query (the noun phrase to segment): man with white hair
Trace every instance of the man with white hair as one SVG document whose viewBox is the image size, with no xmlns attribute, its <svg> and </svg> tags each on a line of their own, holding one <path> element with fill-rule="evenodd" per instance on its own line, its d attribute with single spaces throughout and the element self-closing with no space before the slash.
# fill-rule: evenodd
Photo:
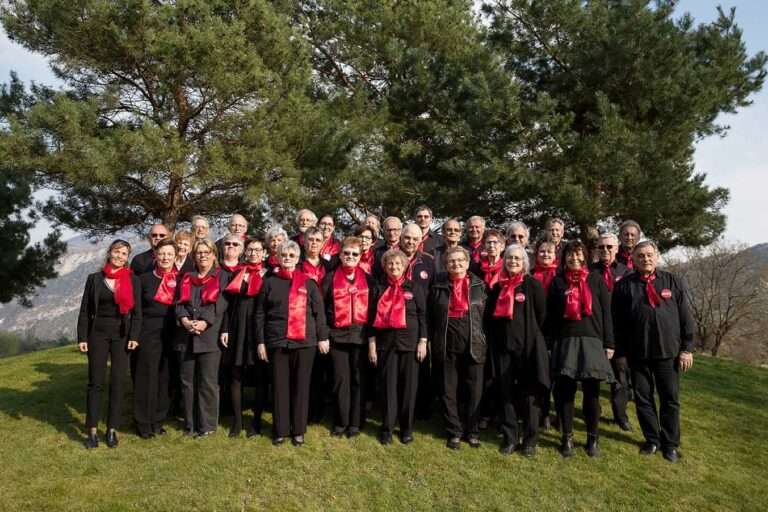
<svg viewBox="0 0 768 512">
<path fill-rule="evenodd" d="M 236 213 L 230 217 L 228 225 L 228 234 L 216 241 L 216 245 L 218 252 L 219 261 L 223 261 L 224 255 L 224 242 L 228 235 L 233 235 L 239 239 L 244 246 L 247 235 L 248 222 L 244 216 Z M 244 261 L 244 256 L 242 253 L 239 260 Z"/>
<path fill-rule="evenodd" d="M 317 226 L 318 219 L 315 213 L 309 209 L 303 208 L 298 211 L 296 215 L 295 220 L 298 230 L 296 234 L 291 237 L 291 239 L 297 242 L 302 252 L 305 245 L 304 234 L 308 227 Z"/>
<path fill-rule="evenodd" d="M 155 247 L 163 240 L 170 237 L 170 231 L 163 223 L 153 224 L 148 234 L 148 240 L 150 244 L 150 248 L 146 251 L 136 255 L 131 262 L 130 267 L 135 275 L 140 275 L 153 270 L 155 265 Z"/>
<path fill-rule="evenodd" d="M 601 275 L 608 289 L 612 293 L 616 283 L 622 279 L 629 271 L 625 265 L 617 261 L 616 257 L 619 245 L 618 239 L 614 233 L 603 233 L 597 239 L 597 251 L 598 261 L 590 265 L 590 271 Z M 626 360 L 619 361 L 620 358 L 612 358 L 610 362 L 616 379 L 611 385 L 611 403 L 614 422 L 624 431 L 632 431 L 632 427 L 627 414 L 627 408 L 629 389 L 629 383 Z"/>
<path fill-rule="evenodd" d="M 209 222 L 206 217 L 200 215 L 196 215 L 191 218 L 191 230 L 194 236 L 195 241 L 204 240 L 208 238 L 209 231 L 210 227 Z"/>
<path fill-rule="evenodd" d="M 470 264 L 479 265 L 481 260 L 484 255 L 484 246 L 483 242 L 486 225 L 485 219 L 481 216 L 474 215 L 468 218 L 465 226 L 466 234 L 466 238 L 462 245 L 470 252 Z"/>
<path fill-rule="evenodd" d="M 418 225 L 412 223 L 406 225 L 402 231 L 399 248 L 409 258 L 409 263 L 406 272 L 407 279 L 412 280 L 415 284 L 423 287 L 426 294 L 429 289 L 435 274 L 434 257 L 427 253 L 418 251 L 422 241 L 422 231 Z"/>
<path fill-rule="evenodd" d="M 383 243 L 374 249 L 374 260 L 372 274 L 377 280 L 383 279 L 384 271 L 382 264 L 382 257 L 385 252 L 391 249 L 399 248 L 400 241 L 403 225 L 401 220 L 398 217 L 390 216 L 383 221 L 383 233 L 382 237 Z"/>
<path fill-rule="evenodd" d="M 616 259 L 626 265 L 628 269 L 633 270 L 632 251 L 634 247 L 640 240 L 641 233 L 642 233 L 640 225 L 635 220 L 626 220 L 619 225 L 619 235 L 620 243 Z"/>
</svg>

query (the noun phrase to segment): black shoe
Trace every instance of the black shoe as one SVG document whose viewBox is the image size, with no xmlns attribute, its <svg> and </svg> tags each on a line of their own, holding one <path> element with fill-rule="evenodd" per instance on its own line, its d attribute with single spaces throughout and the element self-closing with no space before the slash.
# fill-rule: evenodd
<svg viewBox="0 0 768 512">
<path fill-rule="evenodd" d="M 473 436 L 467 438 L 467 442 L 471 448 L 479 448 L 481 443 L 480 442 L 479 438 Z"/>
<path fill-rule="evenodd" d="M 239 428 L 234 428 L 229 432 L 228 437 L 231 438 L 236 438 L 240 437 L 241 433 L 241 429 Z"/>
<path fill-rule="evenodd" d="M 334 427 L 332 431 L 331 432 L 331 436 L 337 438 L 342 438 L 344 435 L 346 429 L 343 427 Z"/>
<path fill-rule="evenodd" d="M 586 452 L 588 456 L 593 458 L 600 457 L 600 451 L 598 443 L 598 437 L 595 435 L 588 435 L 588 439 L 585 448 Z"/>
<path fill-rule="evenodd" d="M 447 448 L 454 450 L 459 450 L 461 441 L 459 437 L 452 437 L 450 438 L 449 438 L 446 444 Z"/>
<path fill-rule="evenodd" d="M 292 444 L 297 447 L 303 445 L 305 441 L 303 435 L 294 435 L 292 438 Z"/>
<path fill-rule="evenodd" d="M 277 436 L 279 437 L 275 437 L 272 439 L 272 443 L 275 447 L 276 446 L 282 445 L 285 441 L 285 438 L 283 437 Z"/>
<path fill-rule="evenodd" d="M 195 436 L 195 432 L 194 429 L 190 428 L 185 428 L 183 434 L 184 436 L 189 437 L 193 437 Z"/>
<path fill-rule="evenodd" d="M 525 442 L 520 450 L 520 454 L 525 457 L 530 458 L 535 456 L 536 452 L 536 445 L 534 444 L 527 444 Z"/>
<path fill-rule="evenodd" d="M 93 449 L 98 448 L 99 442 L 97 433 L 89 433 L 85 441 L 85 447 L 88 449 Z"/>
<path fill-rule="evenodd" d="M 633 431 L 633 427 L 632 426 L 628 420 L 620 420 L 622 421 L 617 420 L 616 423 L 622 431 L 628 432 L 632 432 Z"/>
<path fill-rule="evenodd" d="M 162 426 L 158 426 L 154 428 L 154 434 L 160 436 L 165 435 L 167 434 L 167 430 Z"/>
<path fill-rule="evenodd" d="M 478 429 L 482 431 L 486 430 L 488 428 L 489 424 L 489 419 L 487 418 L 483 418 L 478 421 Z"/>
<path fill-rule="evenodd" d="M 639 449 L 639 454 L 648 456 L 653 455 L 658 451 L 658 446 L 651 442 L 646 441 Z"/>
<path fill-rule="evenodd" d="M 152 438 L 156 435 L 154 433 L 148 432 L 138 432 L 138 436 L 142 439 L 147 440 Z"/>
<path fill-rule="evenodd" d="M 517 446 L 513 443 L 507 443 L 505 440 L 505 443 L 500 446 L 499 451 L 502 455 L 510 455 L 517 450 Z"/>
<path fill-rule="evenodd" d="M 209 430 L 205 431 L 202 431 L 198 433 L 197 432 L 196 438 L 198 439 L 208 437 L 212 435 L 215 431 L 216 430 Z"/>
<path fill-rule="evenodd" d="M 663 458 L 672 463 L 678 462 L 680 455 L 676 448 L 663 449 Z"/>
<path fill-rule="evenodd" d="M 261 425 L 259 424 L 252 424 L 248 429 L 246 433 L 246 437 L 250 438 L 255 436 L 259 436 L 261 433 Z"/>
<path fill-rule="evenodd" d="M 360 435 L 360 429 L 357 427 L 349 427 L 346 432 L 346 436 L 351 439 Z"/>
<path fill-rule="evenodd" d="M 400 442 L 405 445 L 412 443 L 414 439 L 412 433 L 410 432 L 405 432 L 400 434 Z"/>
<path fill-rule="evenodd" d="M 564 458 L 568 458 L 574 456 L 574 448 L 573 435 L 569 433 L 570 434 L 564 434 L 561 439 L 560 453 Z"/>
<path fill-rule="evenodd" d="M 110 429 L 107 431 L 106 442 L 107 446 L 110 448 L 116 448 L 118 445 L 118 437 L 116 433 L 115 429 Z"/>
<path fill-rule="evenodd" d="M 381 432 L 378 437 L 379 442 L 383 445 L 388 445 L 392 443 L 392 434 L 388 432 Z"/>
</svg>

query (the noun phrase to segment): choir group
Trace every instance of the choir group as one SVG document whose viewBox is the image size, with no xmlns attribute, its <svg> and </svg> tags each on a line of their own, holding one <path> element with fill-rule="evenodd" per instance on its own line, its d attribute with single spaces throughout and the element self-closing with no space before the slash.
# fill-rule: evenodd
<svg viewBox="0 0 768 512">
<path fill-rule="evenodd" d="M 111 243 L 103 269 L 87 277 L 77 328 L 79 347 L 88 357 L 86 448 L 98 447 L 99 406 L 111 360 L 106 445 L 117 447 L 124 376 L 130 368 L 134 389 L 134 418 L 138 435 L 145 439 L 166 433 L 162 423 L 176 405 L 183 411 L 185 434 L 202 438 L 216 431 L 222 406 L 230 406 L 233 417 L 229 435 L 237 438 L 244 430 L 243 403 L 253 403 L 253 420 L 244 428 L 248 437 L 261 434 L 261 415 L 272 406 L 272 444 L 303 445 L 308 421 L 321 415 L 325 403 L 333 404 L 332 437 L 359 436 L 368 412 L 381 410 L 380 443 L 391 444 L 396 428 L 401 444 L 412 443 L 415 417 L 428 414 L 435 402 L 442 406 L 448 448 L 479 447 L 480 431 L 495 423 L 501 434 L 500 453 L 535 456 L 539 432 L 554 427 L 561 432 L 560 454 L 572 457 L 576 390 L 581 383 L 586 455 L 599 456 L 600 383 L 609 384 L 614 422 L 624 431 L 633 429 L 626 411 L 631 382 L 639 424 L 645 439 L 639 453 L 650 456 L 659 450 L 671 463 L 679 460 L 679 374 L 692 366 L 693 326 L 682 279 L 659 268 L 656 244 L 642 239 L 640 226 L 630 219 L 620 225 L 618 235 L 603 232 L 591 249 L 579 240 L 565 241 L 563 220 L 551 218 L 535 245 L 524 222 L 512 222 L 503 230 L 489 228 L 481 216 L 446 220 L 435 234 L 431 209 L 423 205 L 415 211 L 413 222 L 405 225 L 395 216 L 380 220 L 371 214 L 351 235 L 337 240 L 334 218 L 304 209 L 296 214 L 297 233 L 291 237 L 280 227 L 269 227 L 260 238 L 248 236 L 248 223 L 242 215 L 231 216 L 228 235 L 213 243 L 205 217 L 193 217 L 190 231 L 171 232 L 159 223 L 149 233 L 150 249 L 130 259 L 131 244 L 121 239 Z M 243 387 L 254 387 L 253 400 L 244 400 Z"/>
</svg>

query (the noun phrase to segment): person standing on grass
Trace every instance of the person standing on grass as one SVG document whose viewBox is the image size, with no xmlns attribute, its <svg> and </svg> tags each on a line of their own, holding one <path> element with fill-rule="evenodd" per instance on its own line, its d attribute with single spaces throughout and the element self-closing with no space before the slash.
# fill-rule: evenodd
<svg viewBox="0 0 768 512">
<path fill-rule="evenodd" d="M 673 463 L 679 459 L 680 431 L 680 406 L 679 399 L 680 373 L 689 370 L 693 364 L 694 321 L 688 307 L 686 285 L 681 278 L 671 273 L 658 269 L 658 249 L 652 241 L 642 241 L 633 248 L 633 260 L 635 271 L 618 282 L 613 293 L 613 313 L 617 336 L 617 356 L 627 360 L 633 382 L 638 420 L 645 439 L 639 453 L 651 456 L 661 448 L 664 458 Z M 658 392 L 659 406 L 658 412 L 654 396 Z"/>
<path fill-rule="evenodd" d="M 632 254 L 635 245 L 639 242 L 642 231 L 640 226 L 635 220 L 626 220 L 619 225 L 619 233 L 620 245 L 616 257 L 617 261 L 625 265 L 629 271 L 634 270 Z"/>
<path fill-rule="evenodd" d="M 98 447 L 97 427 L 99 419 L 99 407 L 106 378 L 107 362 L 111 361 L 106 443 L 108 447 L 115 448 L 118 444 L 117 430 L 121 424 L 123 391 L 122 384 L 129 365 L 129 352 L 137 348 L 141 326 L 141 311 L 140 282 L 127 265 L 131 250 L 129 242 L 117 239 L 110 244 L 103 269 L 88 276 L 82 298 L 77 327 L 79 350 L 88 355 L 88 378 L 86 408 L 86 422 L 87 436 L 85 447 L 91 449 Z"/>
<path fill-rule="evenodd" d="M 170 232 L 164 224 L 154 224 L 151 228 L 148 236 L 148 240 L 150 244 L 150 248 L 148 250 L 136 255 L 132 260 L 130 266 L 134 275 L 138 276 L 151 271 L 155 268 L 155 261 L 156 257 L 155 250 L 160 241 L 170 238 Z"/>
</svg>

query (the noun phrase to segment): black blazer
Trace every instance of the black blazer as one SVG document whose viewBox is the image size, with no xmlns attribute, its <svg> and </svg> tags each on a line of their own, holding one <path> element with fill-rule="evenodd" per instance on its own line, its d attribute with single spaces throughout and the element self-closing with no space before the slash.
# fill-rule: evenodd
<svg viewBox="0 0 768 512">
<path fill-rule="evenodd" d="M 154 253 L 152 247 L 146 251 L 134 256 L 130 264 L 130 266 L 134 274 L 138 276 L 150 271 L 154 269 Z"/>
<path fill-rule="evenodd" d="M 338 269 L 327 274 L 324 279 L 322 285 L 323 300 L 325 308 L 326 320 L 329 331 L 330 341 L 334 343 L 345 343 L 360 344 L 367 343 L 367 340 L 371 333 L 370 327 L 372 318 L 375 318 L 375 314 L 378 297 L 377 293 L 378 291 L 376 280 L 370 275 L 365 273 L 366 282 L 368 287 L 368 310 L 367 314 L 368 322 L 362 326 L 353 324 L 351 326 L 340 328 L 335 327 L 335 306 L 333 298 L 333 278 Z"/>
<path fill-rule="evenodd" d="M 203 320 L 210 326 L 199 335 L 193 335 L 182 328 L 176 331 L 179 335 L 174 344 L 176 349 L 182 351 L 189 349 L 194 353 L 205 353 L 221 350 L 219 336 L 226 328 L 222 329 L 225 313 L 229 304 L 229 299 L 224 291 L 231 278 L 231 273 L 219 268 L 219 282 L 220 292 L 215 303 L 201 305 L 200 287 L 192 286 L 191 302 L 183 304 L 178 303 L 181 291 L 181 280 L 177 288 L 175 314 L 179 326 L 182 317 L 187 317 L 191 320 Z"/>
<path fill-rule="evenodd" d="M 371 334 L 376 337 L 377 350 L 389 350 L 393 348 L 400 351 L 415 351 L 420 338 L 428 339 L 428 333 L 426 299 L 426 289 L 406 279 L 402 286 L 404 293 L 408 294 L 406 298 L 406 329 L 378 329 L 372 326 L 375 320 L 376 309 L 372 310 L 372 316 L 369 320 L 371 325 Z M 389 285 L 378 283 L 376 291 L 376 307 L 382 295 Z"/>
<path fill-rule="evenodd" d="M 77 326 L 77 342 L 88 341 L 92 333 L 94 322 L 98 312 L 98 305 L 96 285 L 96 280 L 104 278 L 103 272 L 99 271 L 89 275 L 86 282 L 81 302 Z M 141 284 L 139 278 L 132 274 L 131 276 L 135 307 L 122 318 L 120 335 L 128 340 L 138 340 L 141 330 L 142 317 L 141 300 Z"/>
</svg>

